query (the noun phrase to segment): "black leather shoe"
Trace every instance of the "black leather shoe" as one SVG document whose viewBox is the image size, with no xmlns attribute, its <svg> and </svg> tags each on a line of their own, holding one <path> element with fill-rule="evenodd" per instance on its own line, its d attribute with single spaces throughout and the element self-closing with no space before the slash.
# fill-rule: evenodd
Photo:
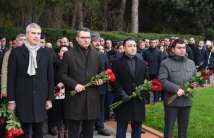
<svg viewBox="0 0 214 138">
<path fill-rule="evenodd" d="M 52 128 L 48 129 L 48 133 L 54 136 L 56 136 L 58 134 L 58 130 L 57 127 L 50 127 Z"/>
<path fill-rule="evenodd" d="M 97 130 L 97 133 L 100 135 L 107 136 L 111 136 L 111 133 L 106 129 L 101 129 Z"/>
<path fill-rule="evenodd" d="M 142 133 L 144 133 L 142 134 L 146 133 L 142 127 L 141 132 Z"/>
</svg>

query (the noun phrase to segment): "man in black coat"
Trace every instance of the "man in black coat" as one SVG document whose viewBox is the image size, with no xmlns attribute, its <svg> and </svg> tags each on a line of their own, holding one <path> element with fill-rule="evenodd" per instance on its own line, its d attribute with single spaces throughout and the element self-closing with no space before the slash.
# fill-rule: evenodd
<svg viewBox="0 0 214 138">
<path fill-rule="evenodd" d="M 22 47 L 14 48 L 11 52 L 9 60 L 8 69 L 8 98 L 9 100 L 8 109 L 12 111 L 16 111 L 16 113 L 21 122 L 22 127 L 24 131 L 24 138 L 31 138 L 31 127 L 32 129 L 32 138 L 43 138 L 43 134 L 42 129 L 43 123 L 47 118 L 47 110 L 53 106 L 51 101 L 53 97 L 54 80 L 53 73 L 53 65 L 51 56 L 46 48 L 41 48 L 40 44 L 41 28 L 38 24 L 32 23 L 27 26 L 26 31 L 26 37 L 27 39 Z"/>
<path fill-rule="evenodd" d="M 200 66 L 201 56 L 199 48 L 196 46 L 195 39 L 194 38 L 190 38 L 188 46 L 192 51 L 192 58 L 189 58 L 193 60 L 196 65 L 197 68 Z"/>
<path fill-rule="evenodd" d="M 129 100 L 128 101 L 128 96 L 131 95 L 135 88 L 137 86 L 144 83 L 143 82 L 147 75 L 146 66 L 143 61 L 143 60 L 136 56 L 137 52 L 137 46 L 135 40 L 131 38 L 129 38 L 123 41 L 125 42 L 123 43 L 125 51 L 124 55 L 119 59 L 114 62 L 113 63 L 112 67 L 117 79 L 117 81 L 116 82 L 112 84 L 115 92 L 116 94 L 116 101 L 121 99 L 125 101 L 127 101 L 115 109 L 115 112 L 117 124 L 117 131 L 116 138 L 125 138 L 126 136 L 126 132 L 129 120 L 130 122 L 131 120 L 132 132 L 132 137 L 135 138 L 140 138 L 141 132 L 141 126 L 142 122 L 145 118 L 145 103 L 139 99 L 137 98 Z"/>
<path fill-rule="evenodd" d="M 90 46 L 91 39 L 90 30 L 86 28 L 80 28 L 76 33 L 76 41 L 74 41 L 74 46 L 71 50 L 64 53 L 64 57 L 63 59 L 61 69 L 60 67 L 61 80 L 64 84 L 66 89 L 66 95 L 64 103 L 64 117 L 68 120 L 69 128 L 69 138 L 79 138 L 81 134 L 83 138 L 93 138 L 93 128 L 95 121 L 95 119 L 99 116 L 100 112 L 100 94 L 97 86 L 93 86 L 85 88 L 84 84 L 88 83 L 93 76 L 103 71 L 103 67 L 101 61 L 101 54 Z M 78 93 L 74 96 L 71 96 L 70 91 L 74 90 Z M 102 85 L 104 81 L 100 80 L 96 82 L 96 85 Z"/>
<path fill-rule="evenodd" d="M 150 47 L 145 51 L 143 57 L 144 55 L 144 60 L 145 60 L 148 66 L 149 74 L 149 76 L 150 80 L 157 79 L 158 77 L 158 72 L 160 67 L 161 59 L 161 53 L 160 51 L 157 47 L 157 40 L 150 40 Z M 159 101 L 160 95 L 160 93 L 154 92 L 153 93 L 154 97 L 153 96 L 153 101 L 149 100 L 151 101 L 149 102 L 155 102 Z M 152 99 L 152 95 L 150 95 L 151 97 Z M 148 101 L 148 96 L 147 99 Z"/>
</svg>

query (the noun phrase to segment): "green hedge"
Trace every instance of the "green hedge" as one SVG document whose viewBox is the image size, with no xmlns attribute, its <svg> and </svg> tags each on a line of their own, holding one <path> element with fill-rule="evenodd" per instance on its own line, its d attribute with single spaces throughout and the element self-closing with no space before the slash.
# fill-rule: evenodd
<svg viewBox="0 0 214 138">
<path fill-rule="evenodd" d="M 150 39 L 163 39 L 163 38 L 175 36 L 184 38 L 188 38 L 193 37 L 197 39 L 202 39 L 205 37 L 198 35 L 194 35 L 188 34 L 190 35 L 178 34 L 166 34 L 148 33 L 135 33 L 117 32 L 108 32 L 98 31 L 96 32 L 100 32 L 101 36 L 106 39 L 117 40 L 123 40 L 127 38 L 129 36 L 134 38 L 138 40 L 147 38 Z M 71 41 L 74 37 L 75 33 L 75 31 L 67 29 L 61 29 L 49 28 L 45 28 L 44 30 L 43 28 L 43 32 L 47 37 L 48 41 L 55 42 L 56 42 L 57 38 L 61 37 L 62 36 L 67 36 Z M 25 29 L 21 28 L 15 28 L 9 27 L 11 28 L 5 27 L 0 27 L 0 37 L 4 37 L 3 36 L 9 39 L 11 39 L 15 38 L 17 34 L 26 32 L 25 31 Z"/>
</svg>

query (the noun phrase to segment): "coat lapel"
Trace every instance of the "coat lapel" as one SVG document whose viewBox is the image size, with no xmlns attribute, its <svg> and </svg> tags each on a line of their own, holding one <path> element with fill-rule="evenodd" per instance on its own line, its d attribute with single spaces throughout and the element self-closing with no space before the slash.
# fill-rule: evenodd
<svg viewBox="0 0 214 138">
<path fill-rule="evenodd" d="M 40 48 L 37 52 L 37 58 L 36 56 L 37 62 L 38 67 L 39 65 L 42 53 L 42 48 Z"/>
</svg>

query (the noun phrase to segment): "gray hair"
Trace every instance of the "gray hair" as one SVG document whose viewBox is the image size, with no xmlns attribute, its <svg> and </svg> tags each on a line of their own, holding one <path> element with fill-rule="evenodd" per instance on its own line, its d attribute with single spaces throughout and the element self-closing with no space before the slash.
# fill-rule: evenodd
<svg viewBox="0 0 214 138">
<path fill-rule="evenodd" d="M 36 23 L 29 23 L 31 24 L 27 25 L 26 29 L 26 33 L 31 32 L 29 31 L 33 28 L 42 30 L 41 29 L 41 27 Z"/>
<path fill-rule="evenodd" d="M 77 30 L 75 35 L 78 36 L 81 31 L 85 32 L 89 32 L 90 34 L 90 29 L 86 28 L 87 27 L 84 27 L 80 28 Z"/>
</svg>

